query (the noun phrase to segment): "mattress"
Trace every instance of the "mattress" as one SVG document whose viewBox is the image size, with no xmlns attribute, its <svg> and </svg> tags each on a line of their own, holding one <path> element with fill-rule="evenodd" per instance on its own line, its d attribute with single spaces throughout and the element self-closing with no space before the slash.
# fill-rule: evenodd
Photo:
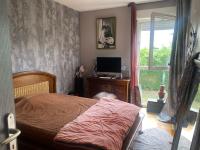
<svg viewBox="0 0 200 150">
<path fill-rule="evenodd" d="M 36 95 L 23 98 L 16 103 L 16 118 L 17 126 L 22 132 L 21 139 L 26 138 L 24 139 L 29 140 L 38 144 L 39 142 L 41 145 L 48 146 L 53 146 L 53 139 L 60 129 L 66 124 L 70 122 L 76 118 L 90 107 L 96 103 L 97 101 L 92 99 L 82 98 L 74 96 L 70 96 L 61 94 L 39 94 L 41 95 Z"/>
</svg>

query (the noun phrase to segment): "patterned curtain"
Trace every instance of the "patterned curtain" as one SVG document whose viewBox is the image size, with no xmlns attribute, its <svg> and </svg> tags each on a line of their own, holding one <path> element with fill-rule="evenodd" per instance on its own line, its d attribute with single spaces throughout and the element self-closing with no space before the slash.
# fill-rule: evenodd
<svg viewBox="0 0 200 150">
<path fill-rule="evenodd" d="M 136 105 L 141 106 L 141 97 L 139 88 L 138 83 L 138 73 L 139 75 L 138 68 L 138 57 L 137 40 L 137 36 L 136 38 L 137 32 L 137 28 L 136 11 L 136 7 L 135 3 L 130 3 L 129 5 L 131 8 L 131 86 L 130 84 L 131 92 L 131 97 L 130 102 Z"/>
<path fill-rule="evenodd" d="M 177 6 L 176 21 L 175 25 L 174 32 L 172 47 L 169 76 L 169 81 L 168 98 L 162 112 L 161 112 L 160 116 L 160 120 L 163 121 L 168 121 L 176 114 L 178 107 L 178 96 L 177 98 L 178 89 L 183 72 L 185 68 L 187 57 L 187 35 L 190 24 L 190 1 L 192 0 L 177 0 Z"/>
</svg>

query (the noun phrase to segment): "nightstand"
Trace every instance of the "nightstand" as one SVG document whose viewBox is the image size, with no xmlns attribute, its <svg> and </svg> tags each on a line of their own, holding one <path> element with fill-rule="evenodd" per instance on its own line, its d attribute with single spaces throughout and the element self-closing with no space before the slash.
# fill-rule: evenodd
<svg viewBox="0 0 200 150">
<path fill-rule="evenodd" d="M 116 79 L 106 78 L 92 77 L 88 77 L 87 80 L 87 87 L 86 94 L 88 98 L 91 98 L 97 94 L 101 92 L 106 92 L 111 93 L 116 95 L 118 99 L 127 102 L 129 102 L 129 88 L 130 80 L 128 79 Z"/>
</svg>

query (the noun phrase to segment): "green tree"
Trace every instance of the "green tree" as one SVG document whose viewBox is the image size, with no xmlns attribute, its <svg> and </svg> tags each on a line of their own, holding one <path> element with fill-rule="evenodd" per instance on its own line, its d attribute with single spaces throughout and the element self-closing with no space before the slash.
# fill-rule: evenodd
<svg viewBox="0 0 200 150">
<path fill-rule="evenodd" d="M 160 48 L 154 48 L 153 53 L 153 65 L 156 66 L 167 66 L 169 62 L 170 58 L 171 51 L 170 47 L 164 47 Z M 149 50 L 148 48 L 143 48 L 141 49 L 140 50 L 140 65 L 143 66 L 148 66 Z"/>
<path fill-rule="evenodd" d="M 153 65 L 156 66 L 167 66 L 170 60 L 171 50 L 169 47 L 163 47 L 159 49 L 157 49 L 155 48 L 153 52 Z"/>
<path fill-rule="evenodd" d="M 169 73 L 167 70 L 140 70 L 140 83 L 142 87 L 143 90 L 148 91 L 158 91 L 160 84 L 165 84 L 166 88 L 166 90 L 168 89 L 168 85 Z M 164 46 L 160 48 L 154 48 L 153 55 L 153 65 L 156 66 L 167 66 L 170 60 L 171 50 L 171 48 L 169 47 L 164 47 Z M 149 50 L 148 48 L 144 48 L 140 49 L 140 66 L 148 66 Z M 200 87 L 195 98 L 195 100 L 192 107 L 195 108 L 199 108 L 200 106 Z M 152 97 L 152 95 L 145 95 L 148 97 Z M 163 79 L 163 75 L 165 75 L 164 81 Z"/>
<path fill-rule="evenodd" d="M 149 52 L 148 48 L 142 48 L 144 49 L 140 49 L 140 66 L 148 66 L 148 64 Z"/>
<path fill-rule="evenodd" d="M 142 87 L 142 89 L 147 90 L 154 90 L 152 91 L 158 90 L 160 85 L 163 84 L 167 87 L 166 88 L 168 87 L 168 82 L 169 74 L 167 70 L 142 70 L 141 68 L 140 73 L 140 83 Z M 153 65 L 156 66 L 167 66 L 169 62 L 170 56 L 171 51 L 169 47 L 163 47 L 159 48 L 154 48 L 153 55 Z M 140 51 L 140 66 L 148 66 L 149 51 L 148 48 L 142 48 Z"/>
</svg>

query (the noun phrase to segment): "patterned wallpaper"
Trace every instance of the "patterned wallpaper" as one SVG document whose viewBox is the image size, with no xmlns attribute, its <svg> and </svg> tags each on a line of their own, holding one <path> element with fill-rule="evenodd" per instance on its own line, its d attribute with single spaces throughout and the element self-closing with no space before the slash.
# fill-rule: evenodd
<svg viewBox="0 0 200 150">
<path fill-rule="evenodd" d="M 10 24 L 12 47 L 12 62 L 13 72 L 27 71 L 32 70 L 39 70 L 48 72 L 57 75 L 57 92 L 66 92 L 70 91 L 73 87 L 73 80 L 76 69 L 80 62 L 79 25 L 79 14 L 78 12 L 66 7 L 51 0 L 9 0 L 9 12 Z"/>
</svg>

